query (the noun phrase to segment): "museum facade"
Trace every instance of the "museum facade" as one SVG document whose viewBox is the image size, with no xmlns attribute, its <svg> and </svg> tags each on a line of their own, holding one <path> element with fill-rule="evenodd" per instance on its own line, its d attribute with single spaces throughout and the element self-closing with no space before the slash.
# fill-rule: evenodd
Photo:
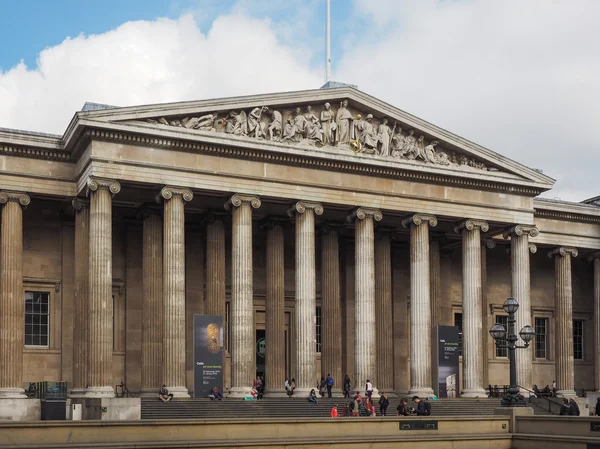
<svg viewBox="0 0 600 449">
<path fill-rule="evenodd" d="M 496 348 L 487 330 L 495 323 L 507 324 L 502 302 L 511 295 L 518 299 L 517 330 L 529 323 L 537 334 L 531 348 L 517 352 L 518 383 L 525 387 L 551 385 L 554 379 L 561 394 L 600 389 L 600 207 L 592 201 L 574 203 L 538 198 L 555 183 L 545 175 L 404 112 L 349 86 L 336 88 L 135 107 L 88 105 L 76 113 L 63 136 L 0 129 L 0 204 L 0 398 L 21 398 L 27 381 L 68 381 L 71 397 L 113 397 L 116 385 L 123 382 L 130 391 L 152 394 L 164 383 L 175 396 L 187 396 L 193 389 L 193 315 L 220 315 L 223 320 L 225 392 L 235 397 L 247 394 L 256 375 L 265 375 L 267 392 L 281 392 L 285 379 L 294 377 L 299 390 L 314 388 L 322 375 L 332 374 L 339 389 L 346 373 L 360 390 L 369 378 L 380 392 L 433 393 L 432 330 L 439 325 L 459 326 L 461 334 L 461 393 L 468 397 L 483 396 L 487 384 L 508 384 L 507 350 Z"/>
</svg>

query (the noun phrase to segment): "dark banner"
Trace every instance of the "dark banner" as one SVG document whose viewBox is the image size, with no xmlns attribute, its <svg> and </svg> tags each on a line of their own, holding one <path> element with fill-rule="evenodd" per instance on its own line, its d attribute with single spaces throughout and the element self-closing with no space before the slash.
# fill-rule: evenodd
<svg viewBox="0 0 600 449">
<path fill-rule="evenodd" d="M 435 371 L 437 374 L 437 381 L 435 385 L 437 386 L 437 396 L 441 398 L 454 398 L 459 397 L 460 393 L 459 364 L 459 331 L 458 327 L 452 326 L 437 326 L 434 333 L 436 336 L 436 354 L 437 368 Z"/>
<path fill-rule="evenodd" d="M 194 315 L 193 321 L 194 331 L 194 397 L 197 398 L 207 397 L 215 386 L 223 393 L 223 320 L 221 316 L 199 315 Z"/>
</svg>

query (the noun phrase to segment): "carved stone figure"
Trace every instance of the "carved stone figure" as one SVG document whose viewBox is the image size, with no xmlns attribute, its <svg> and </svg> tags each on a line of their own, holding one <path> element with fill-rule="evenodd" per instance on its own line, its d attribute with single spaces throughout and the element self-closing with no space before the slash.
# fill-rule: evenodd
<svg viewBox="0 0 600 449">
<path fill-rule="evenodd" d="M 413 160 L 416 158 L 418 152 L 416 145 L 416 139 L 414 136 L 414 130 L 410 130 L 408 136 L 405 137 L 405 141 L 402 152 L 402 155 L 405 155 L 408 159 Z"/>
<path fill-rule="evenodd" d="M 190 129 L 195 129 L 205 131 L 215 131 L 214 124 L 217 118 L 217 114 L 209 114 L 199 117 L 186 118 L 181 121 L 183 127 Z"/>
<path fill-rule="evenodd" d="M 423 154 L 423 158 L 425 162 L 434 164 L 438 163 L 438 159 L 436 154 L 435 147 L 439 142 L 435 140 L 431 142 L 424 148 Z"/>
<path fill-rule="evenodd" d="M 337 111 L 336 118 L 337 131 L 336 138 L 338 144 L 347 144 L 354 139 L 354 126 L 351 125 L 354 119 L 352 115 L 348 109 L 348 101 L 344 100 L 341 105 L 340 109 Z"/>
<path fill-rule="evenodd" d="M 305 123 L 305 138 L 311 141 L 321 144 L 323 143 L 322 130 L 321 131 L 320 121 L 314 114 L 312 111 L 312 108 L 309 104 L 307 107 L 307 111 L 304 116 L 306 120 Z"/>
<path fill-rule="evenodd" d="M 302 114 L 300 106 L 295 109 L 294 125 L 295 127 L 295 132 L 294 141 L 300 142 L 305 135 L 306 119 Z"/>
<path fill-rule="evenodd" d="M 247 135 L 247 117 L 245 112 L 241 111 L 238 113 L 234 111 L 230 111 L 226 126 L 226 133 L 230 134 L 239 135 Z"/>
<path fill-rule="evenodd" d="M 390 155 L 390 144 L 392 131 L 388 125 L 388 119 L 383 117 L 382 122 L 379 126 L 378 131 L 378 137 L 381 144 L 380 151 L 379 149 L 379 154 L 386 157 Z"/>
<path fill-rule="evenodd" d="M 371 153 L 375 152 L 377 147 L 378 139 L 376 132 L 372 122 L 373 116 L 372 114 L 368 114 L 365 120 L 360 119 L 355 122 L 355 129 L 357 140 L 362 144 L 363 152 Z"/>
<path fill-rule="evenodd" d="M 415 145 L 416 150 L 416 154 L 415 158 L 425 160 L 424 151 L 425 144 L 424 143 L 424 137 L 425 136 L 421 135 Z"/>
<path fill-rule="evenodd" d="M 265 132 L 264 125 L 261 121 L 261 117 L 265 107 L 257 107 L 252 110 L 248 116 L 247 120 L 247 124 L 248 132 L 251 136 L 257 138 L 261 138 L 265 137 Z"/>
<path fill-rule="evenodd" d="M 275 110 L 271 113 L 271 121 L 269 125 L 268 130 L 269 140 L 280 140 L 282 137 L 282 121 L 283 121 L 281 113 Z"/>
<path fill-rule="evenodd" d="M 283 132 L 282 140 L 285 141 L 295 141 L 296 139 L 296 128 L 294 122 L 294 120 L 290 112 L 288 115 L 284 125 Z"/>
<path fill-rule="evenodd" d="M 398 128 L 398 130 L 395 134 L 392 139 L 392 156 L 398 158 L 404 156 L 405 138 L 402 133 L 402 128 Z"/>
<path fill-rule="evenodd" d="M 323 138 L 323 145 L 333 145 L 335 142 L 335 133 L 336 129 L 335 114 L 331 108 L 329 103 L 325 103 L 324 108 L 320 116 L 321 126 Z"/>
</svg>

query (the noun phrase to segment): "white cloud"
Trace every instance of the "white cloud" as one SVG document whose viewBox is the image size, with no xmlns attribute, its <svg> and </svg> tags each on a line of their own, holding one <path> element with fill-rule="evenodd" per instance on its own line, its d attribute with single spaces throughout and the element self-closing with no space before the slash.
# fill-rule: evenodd
<svg viewBox="0 0 600 449">
<path fill-rule="evenodd" d="M 394 0 L 355 0 L 355 12 L 369 24 L 362 36 L 348 35 L 345 48 L 353 50 L 345 55 L 337 66 L 336 79 L 359 84 L 359 88 L 411 113 L 532 167 L 543 169 L 546 174 L 558 180 L 556 186 L 547 196 L 557 196 L 564 200 L 580 200 L 600 193 L 600 179 L 597 175 L 600 141 L 597 125 L 600 121 L 600 40 L 597 36 L 597 19 L 600 15 L 600 2 L 579 0 L 548 2 L 544 0 L 451 1 L 425 0 L 399 2 Z"/>
<path fill-rule="evenodd" d="M 74 113 L 87 101 L 111 104 L 120 106 L 222 97 L 227 96 L 315 88 L 321 81 L 320 73 L 311 71 L 307 62 L 310 56 L 307 52 L 279 42 L 269 19 L 260 20 L 237 14 L 217 17 L 208 33 L 203 34 L 190 14 L 176 20 L 160 19 L 152 22 L 144 21 L 129 22 L 109 32 L 97 35 L 68 38 L 59 45 L 43 50 L 39 55 L 37 67 L 31 70 L 21 64 L 0 75 L 0 126 L 62 134 Z"/>
</svg>

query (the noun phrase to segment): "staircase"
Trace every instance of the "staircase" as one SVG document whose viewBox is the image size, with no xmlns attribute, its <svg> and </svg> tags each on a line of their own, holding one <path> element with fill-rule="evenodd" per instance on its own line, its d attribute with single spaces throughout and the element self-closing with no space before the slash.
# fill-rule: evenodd
<svg viewBox="0 0 600 449">
<path fill-rule="evenodd" d="M 209 399 L 177 399 L 165 403 L 157 399 L 142 399 L 142 419 L 195 419 L 218 418 L 243 418 L 247 419 L 276 417 L 280 418 L 329 417 L 332 408 L 337 404 L 340 416 L 349 400 L 340 398 L 320 398 L 318 404 L 314 404 L 303 398 L 274 397 L 270 398 L 266 397 L 263 401 L 245 401 L 238 399 L 224 399 L 220 401 L 213 401 Z M 493 415 L 495 408 L 500 407 L 500 399 L 468 399 L 443 399 L 436 401 L 430 401 L 432 417 L 449 416 L 468 416 Z M 401 398 L 390 398 L 390 405 L 388 409 L 388 416 L 395 416 Z M 417 408 L 415 404 L 409 402 L 409 406 Z M 379 408 L 375 400 L 378 415 Z"/>
</svg>

